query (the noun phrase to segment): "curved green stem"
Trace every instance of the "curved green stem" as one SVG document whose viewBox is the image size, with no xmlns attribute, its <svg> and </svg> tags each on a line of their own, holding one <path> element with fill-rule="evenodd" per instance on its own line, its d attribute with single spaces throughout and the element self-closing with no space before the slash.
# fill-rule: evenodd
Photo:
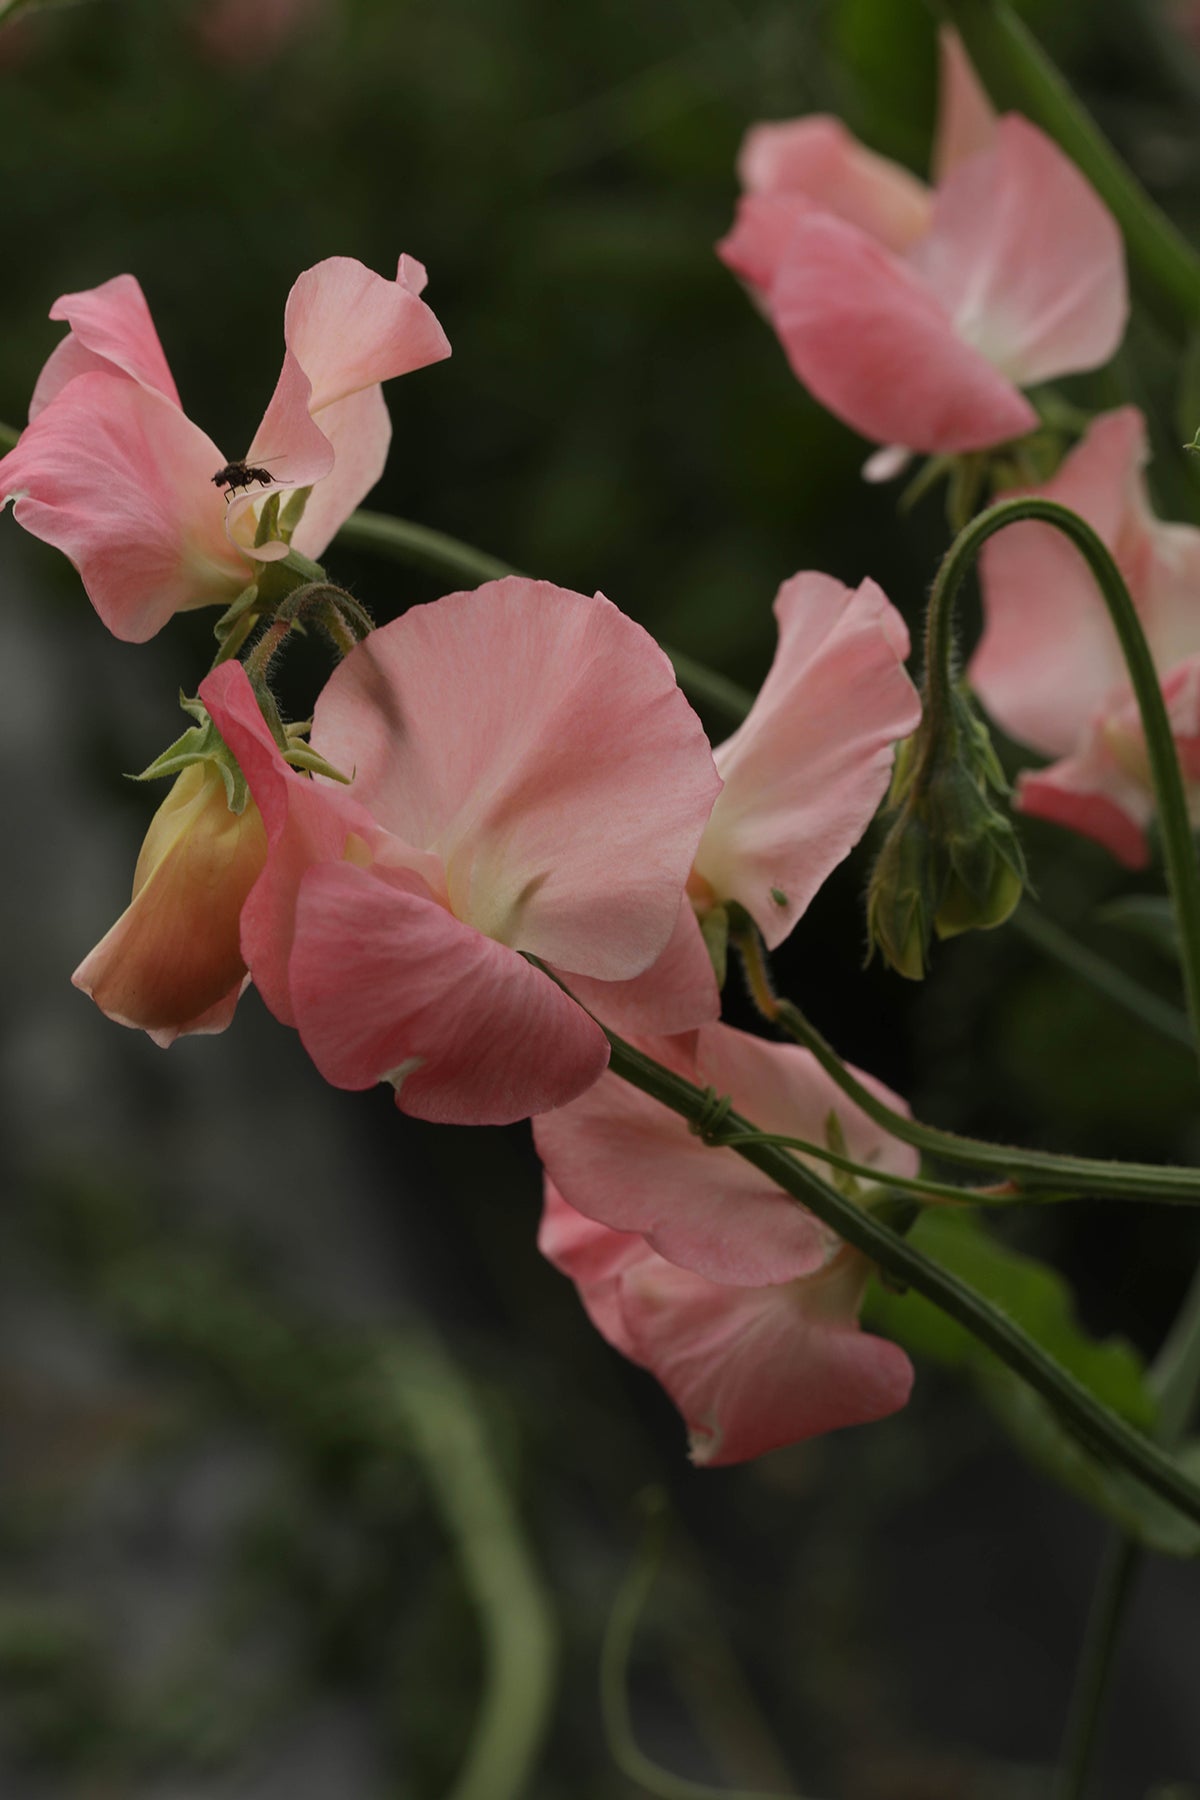
<svg viewBox="0 0 1200 1800">
<path fill-rule="evenodd" d="M 436 1342 L 430 1340 L 382 1350 L 379 1374 L 405 1422 L 459 1556 L 466 1582 L 479 1613 L 484 1641 L 485 1693 L 450 1800 L 519 1800 L 529 1793 L 549 1717 L 555 1674 L 555 1628 L 551 1606 L 523 1536 L 503 1478 L 487 1444 L 478 1407 L 465 1380 Z"/>
<path fill-rule="evenodd" d="M 1009 923 L 1028 941 L 1162 1037 L 1193 1053 L 1195 1048 L 1193 1034 L 1185 1013 L 1076 939 L 1026 898 L 1011 916 Z"/>
<path fill-rule="evenodd" d="M 1168 1454 L 1114 1414 L 996 1306 L 819 1177 L 787 1151 L 763 1140 L 751 1122 L 731 1112 L 725 1120 L 734 1150 L 900 1284 L 915 1290 L 959 1323 L 1041 1395 L 1080 1444 L 1092 1454 L 1124 1468 L 1190 1518 L 1200 1523 L 1200 1490 Z M 711 1096 L 607 1031 L 613 1072 L 700 1128 L 711 1119 Z M 721 1145 L 720 1130 L 710 1133 L 709 1141 Z"/>
<path fill-rule="evenodd" d="M 1125 583 L 1110 552 L 1090 526 L 1074 512 L 1055 502 L 1034 495 L 1000 501 L 976 517 L 959 535 L 944 558 L 931 593 L 927 630 L 926 704 L 936 714 L 948 708 L 953 659 L 952 625 L 955 602 L 963 581 L 987 539 L 1009 524 L 1030 520 L 1046 523 L 1064 534 L 1083 555 L 1100 590 L 1117 634 L 1139 709 L 1156 801 L 1168 885 L 1176 916 L 1187 1006 L 1200 1054 L 1200 875 L 1183 781 L 1161 687 L 1144 632 Z"/>
<path fill-rule="evenodd" d="M 1113 149 L 1019 18 L 1000 0 L 939 0 L 939 8 L 957 28 L 973 63 L 998 106 L 1018 109 L 1045 129 L 1080 168 L 1113 213 L 1124 234 L 1134 279 L 1157 316 L 1177 334 L 1187 336 L 1200 320 L 1200 256 L 1152 200 Z"/>
<path fill-rule="evenodd" d="M 967 1188 L 920 1177 L 902 1177 L 858 1162 L 829 1148 L 801 1138 L 755 1130 L 744 1137 L 721 1129 L 718 1134 L 708 1134 L 712 1141 L 726 1147 L 737 1147 L 744 1142 L 770 1143 L 824 1163 L 878 1189 L 910 1193 L 919 1198 L 937 1199 L 960 1205 L 985 1206 L 1007 1205 L 1024 1197 L 1016 1188 L 1006 1183 L 1003 1190 Z M 1045 1200 L 1053 1196 L 1042 1194 L 1038 1199 Z M 1064 1194 L 1063 1199 L 1074 1197 Z"/>
</svg>

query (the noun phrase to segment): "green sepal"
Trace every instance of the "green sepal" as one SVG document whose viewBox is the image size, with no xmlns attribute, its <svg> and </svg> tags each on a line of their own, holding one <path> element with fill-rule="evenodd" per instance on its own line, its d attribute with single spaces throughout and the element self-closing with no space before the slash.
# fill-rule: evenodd
<svg viewBox="0 0 1200 1800">
<path fill-rule="evenodd" d="M 353 777 L 344 774 L 304 743 L 297 743 L 289 738 L 289 742 L 283 753 L 285 760 L 291 765 L 318 774 L 345 785 L 350 785 Z"/>
<path fill-rule="evenodd" d="M 234 652 L 229 646 L 237 631 L 250 614 L 260 610 L 259 584 L 255 582 L 245 587 L 217 621 L 214 627 L 214 636 L 223 650 L 217 662 L 225 660 Z M 241 642 L 246 634 L 244 630 L 237 642 Z"/>
<path fill-rule="evenodd" d="M 181 693 L 179 697 L 181 708 L 198 722 L 186 730 L 144 770 L 127 778 L 141 782 L 177 776 L 191 764 L 212 762 L 219 769 L 224 784 L 229 810 L 238 817 L 243 813 L 249 798 L 248 786 L 240 768 L 202 703 Z"/>
<path fill-rule="evenodd" d="M 311 485 L 291 490 L 283 501 L 279 513 L 279 532 L 282 539 L 290 544 L 292 535 L 300 522 L 312 490 Z"/>
<path fill-rule="evenodd" d="M 254 542 L 256 547 L 260 547 L 271 541 L 277 541 L 279 537 L 278 525 L 280 505 L 280 494 L 277 489 L 268 496 L 258 517 Z"/>
<path fill-rule="evenodd" d="M 710 958 L 719 991 L 723 989 L 727 978 L 730 919 L 728 907 L 719 905 L 713 907 L 699 919 L 701 934 Z"/>
</svg>

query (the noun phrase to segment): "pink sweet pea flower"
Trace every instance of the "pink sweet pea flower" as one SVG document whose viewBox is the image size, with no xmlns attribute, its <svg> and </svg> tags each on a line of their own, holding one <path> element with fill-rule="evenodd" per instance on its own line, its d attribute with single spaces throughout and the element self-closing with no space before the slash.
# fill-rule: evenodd
<svg viewBox="0 0 1200 1800">
<path fill-rule="evenodd" d="M 732 1149 L 709 1147 L 690 1131 L 686 1122 L 618 1077 L 607 1074 L 579 1100 L 535 1121 L 534 1139 L 550 1180 L 574 1209 L 618 1232 L 638 1232 L 662 1257 L 722 1285 L 760 1287 L 794 1280 L 823 1268 L 840 1240 Z M 849 1157 L 887 1173 L 912 1175 L 918 1166 L 915 1151 L 894 1141 L 847 1100 L 806 1050 L 754 1037 L 717 1023 L 677 1037 L 642 1042 L 647 1053 L 697 1085 L 731 1096 L 734 1108 L 762 1129 L 824 1146 L 831 1113 L 840 1121 Z M 858 1077 L 892 1107 L 904 1104 L 868 1075 Z"/>
<path fill-rule="evenodd" d="M 720 785 L 703 732 L 654 641 L 606 600 L 512 577 L 417 608 L 372 634 L 336 668 L 315 707 L 311 748 L 353 779 L 347 787 L 287 767 L 259 712 L 243 669 L 227 662 L 207 677 L 200 694 L 242 769 L 267 824 L 267 864 L 242 913 L 241 945 L 256 985 L 279 1019 L 296 1026 L 317 1067 L 335 1085 L 356 1089 L 391 1080 L 401 1109 L 423 1118 L 457 1123 L 506 1123 L 570 1100 L 598 1078 L 608 1059 L 600 1027 L 530 958 L 601 985 L 627 983 L 661 957 L 677 930 L 684 885 L 700 833 Z M 713 979 L 705 959 L 694 984 L 692 1018 L 709 1016 Z"/>
<path fill-rule="evenodd" d="M 884 1416 L 906 1403 L 913 1378 L 908 1359 L 895 1345 L 858 1332 L 857 1315 L 870 1265 L 732 1151 L 706 1147 L 676 1115 L 609 1074 L 578 1101 L 535 1122 L 535 1138 L 547 1170 L 546 1206 L 539 1243 L 545 1255 L 576 1282 L 591 1319 L 612 1345 L 657 1375 L 687 1420 L 694 1461 L 714 1465 L 739 1461 L 827 1430 Z M 838 1117 L 851 1155 L 886 1172 L 915 1173 L 915 1154 L 891 1141 L 845 1100 L 806 1052 L 717 1026 L 645 1048 L 695 1081 L 712 1083 L 767 1130 L 823 1143 L 831 1111 Z"/>
<path fill-rule="evenodd" d="M 131 905 L 71 977 L 112 1020 L 144 1030 L 164 1048 L 181 1034 L 221 1032 L 230 1023 L 247 974 L 239 942 L 239 916 L 244 901 L 263 869 L 267 847 L 262 820 L 252 800 L 238 816 L 230 810 L 219 765 L 211 760 L 187 765 L 153 818 L 136 865 Z"/>
<path fill-rule="evenodd" d="M 450 348 L 434 315 L 419 297 L 426 273 L 412 258 L 401 257 L 396 281 L 385 280 L 351 258 L 332 257 L 301 274 L 290 292 L 284 316 L 285 358 L 276 390 L 244 461 L 272 477 L 225 498 L 213 480 L 228 459 L 183 411 L 140 286 L 132 276 L 121 275 L 92 290 L 60 298 L 50 313 L 72 327 L 44 366 L 31 402 L 30 422 L 16 447 L 0 461 L 0 503 L 12 498 L 18 523 L 69 556 L 104 624 L 125 641 L 145 642 L 177 611 L 230 602 L 258 576 L 261 563 L 286 555 L 285 542 L 254 543 L 263 501 L 272 492 L 314 488 L 290 541 L 302 554 L 315 559 L 382 473 L 391 431 L 380 382 L 446 357 Z"/>
<path fill-rule="evenodd" d="M 1056 760 L 1046 769 L 1020 777 L 1019 807 L 1097 839 L 1129 867 L 1145 866 L 1149 853 L 1145 830 L 1155 811 L 1144 738 L 1115 630 L 1089 570 L 1073 546 L 1052 527 L 1029 520 L 1006 528 L 987 543 L 980 563 L 986 627 L 969 667 L 969 680 L 990 713 L 1011 737 Z M 1158 670 L 1195 817 L 1200 820 L 1200 529 L 1154 518 L 1142 472 L 1148 457 L 1145 423 L 1136 407 L 1101 415 L 1040 493 L 1074 510 L 1091 524 L 1116 559 L 1138 612 Z"/>
<path fill-rule="evenodd" d="M 733 1464 L 832 1430 L 884 1418 L 907 1404 L 913 1381 L 912 1365 L 898 1345 L 858 1330 L 857 1315 L 870 1270 L 867 1261 L 847 1246 L 833 1253 L 826 1266 L 804 1278 L 759 1288 L 724 1286 L 664 1260 L 637 1234 L 612 1231 L 573 1211 L 548 1181 L 538 1247 L 575 1284 L 592 1322 L 612 1346 L 655 1375 L 685 1418 L 692 1462 L 711 1467 Z"/>
<path fill-rule="evenodd" d="M 994 123 L 960 46 L 945 51 L 946 85 L 934 190 L 860 146 L 833 120 L 817 117 L 752 129 L 738 163 L 745 191 L 732 232 L 717 246 L 721 258 L 749 284 L 779 336 L 794 372 L 822 404 L 866 437 L 893 450 L 872 472 L 880 476 L 896 467 L 896 447 L 941 455 L 985 448 L 1028 433 L 1038 418 L 1020 388 L 1105 363 L 1120 343 L 1128 310 L 1122 241 L 1114 221 L 1078 170 L 1043 133 L 1016 114 Z"/>
<path fill-rule="evenodd" d="M 911 646 L 905 621 L 872 580 L 852 589 L 824 573 L 802 572 L 780 586 L 774 608 L 780 637 L 773 665 L 743 725 L 714 752 L 724 784 L 701 840 L 689 886 L 698 904 L 735 900 L 751 915 L 772 950 L 786 938 L 823 881 L 860 839 L 889 785 L 895 743 L 914 731 L 920 716 L 920 699 L 903 665 Z"/>
</svg>

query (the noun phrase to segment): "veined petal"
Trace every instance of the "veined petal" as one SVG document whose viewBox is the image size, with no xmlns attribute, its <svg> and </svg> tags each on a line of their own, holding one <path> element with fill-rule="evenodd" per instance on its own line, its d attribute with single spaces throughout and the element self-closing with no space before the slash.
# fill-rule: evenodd
<svg viewBox="0 0 1200 1800">
<path fill-rule="evenodd" d="M 600 595 L 590 598 L 513 576 L 418 608 L 376 631 L 338 666 L 317 703 L 311 742 L 336 767 L 356 770 L 355 793 L 381 824 L 407 843 L 436 854 L 444 863 L 452 911 L 487 935 L 578 974 L 619 982 L 642 972 L 662 953 L 677 926 L 680 901 L 695 848 L 719 785 L 704 732 L 677 686 L 669 662 L 647 634 Z"/>
<path fill-rule="evenodd" d="M 834 116 L 816 114 L 792 120 L 757 124 L 746 133 L 738 158 L 738 173 L 747 194 L 802 194 L 821 208 L 854 225 L 891 250 L 902 251 L 929 227 L 931 202 L 927 186 L 904 167 L 868 149 Z"/>
<path fill-rule="evenodd" d="M 315 487 L 292 539 L 294 549 L 318 560 L 333 537 L 378 481 L 383 472 L 392 433 L 387 407 L 380 386 L 368 387 L 322 410 L 314 421 L 335 452 L 332 469 Z"/>
<path fill-rule="evenodd" d="M 1034 409 L 979 351 L 963 341 L 940 299 L 911 270 L 861 232 L 829 215 L 815 214 L 797 221 L 785 260 L 771 289 L 767 307 L 794 371 L 820 402 L 870 440 L 929 453 L 951 453 L 988 447 L 1025 434 L 1038 423 Z"/>
<path fill-rule="evenodd" d="M 312 867 L 301 880 L 289 976 L 299 1033 L 318 1068 L 335 1085 L 359 1089 L 385 1079 L 395 1083 L 398 1106 L 416 1116 L 444 1123 L 505 1124 L 572 1100 L 597 1079 L 608 1061 L 608 1043 L 597 1026 L 553 981 L 518 954 L 465 925 L 432 899 L 399 888 L 375 871 L 340 863 Z"/>
<path fill-rule="evenodd" d="M 311 415 L 311 387 L 308 377 L 293 354 L 287 350 L 275 390 L 245 459 L 249 464 L 262 466 L 274 479 L 268 486 L 260 483 L 234 494 L 228 502 L 226 528 L 230 537 L 246 555 L 257 560 L 277 560 L 286 554 L 287 546 L 276 540 L 255 546 L 258 517 L 268 496 L 277 489 L 315 486 L 329 476 L 334 464 L 334 448 Z"/>
<path fill-rule="evenodd" d="M 225 536 L 225 504 L 209 478 L 222 459 L 212 441 L 163 395 L 123 376 L 97 373 L 76 376 L 25 430 L 16 448 L 0 462 L 0 498 L 14 498 L 14 516 L 35 536 L 63 551 L 75 566 L 100 617 L 115 635 L 133 643 L 148 640 L 177 612 L 211 604 L 227 605 L 251 577 L 251 567 Z"/>
<path fill-rule="evenodd" d="M 688 1130 L 687 1123 L 616 1076 L 607 1075 L 575 1103 L 536 1121 L 534 1139 L 550 1180 L 574 1209 L 616 1230 L 640 1232 L 660 1255 L 713 1281 L 751 1287 L 785 1282 L 823 1267 L 836 1247 L 834 1235 L 732 1149 L 712 1148 Z M 648 1053 L 697 1084 L 731 1096 L 734 1108 L 764 1130 L 824 1145 L 831 1112 L 840 1120 L 849 1155 L 884 1172 L 915 1173 L 916 1156 L 909 1148 L 897 1145 L 850 1104 L 805 1050 L 763 1041 L 719 1024 L 683 1037 L 646 1043 Z M 882 1086 L 863 1076 L 876 1092 L 897 1104 Z"/>
<path fill-rule="evenodd" d="M 62 296 L 52 306 L 49 317 L 69 323 L 71 330 L 45 363 L 34 390 L 29 413 L 31 421 L 78 374 L 101 372 L 122 374 L 180 406 L 179 396 L 140 285 L 134 276 L 123 273 L 93 289 Z"/>
<path fill-rule="evenodd" d="M 908 253 L 909 263 L 949 313 L 960 336 L 1014 383 L 1026 385 L 1106 363 L 1119 345 L 1129 312 L 1122 238 L 1114 220 L 1079 170 L 1045 134 L 1016 114 L 1000 119 L 992 147 L 957 165 L 936 193 L 931 231 Z"/>
<path fill-rule="evenodd" d="M 714 754 L 725 784 L 702 836 L 694 867 L 720 900 L 735 899 L 751 914 L 772 949 L 787 936 L 825 878 L 859 840 L 883 796 L 891 774 L 894 743 L 917 727 L 921 702 L 904 666 L 910 642 L 903 620 L 874 582 L 865 580 L 856 591 L 828 576 L 806 571 L 782 585 L 775 603 L 779 642 L 774 663 L 745 722 Z"/>
<path fill-rule="evenodd" d="M 601 981 L 559 970 L 569 991 L 607 1026 L 622 1035 L 673 1036 L 719 1019 L 720 999 L 712 963 L 690 900 L 685 893 L 681 898 L 676 928 L 662 955 L 641 974 L 623 982 Z"/>
<path fill-rule="evenodd" d="M 302 366 L 312 386 L 312 411 L 317 412 L 353 393 L 445 358 L 451 353 L 449 343 L 433 312 L 418 296 L 416 286 L 425 270 L 413 259 L 401 257 L 396 281 L 385 279 L 351 257 L 330 257 L 301 274 L 290 291 L 285 310 L 285 342 Z"/>
</svg>

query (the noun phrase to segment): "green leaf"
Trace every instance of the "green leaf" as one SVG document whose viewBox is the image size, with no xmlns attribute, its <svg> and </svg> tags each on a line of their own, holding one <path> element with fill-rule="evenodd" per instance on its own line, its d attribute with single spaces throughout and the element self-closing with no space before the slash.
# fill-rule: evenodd
<svg viewBox="0 0 1200 1800">
<path fill-rule="evenodd" d="M 873 1283 L 864 1312 L 864 1321 L 904 1345 L 911 1353 L 964 1371 L 977 1380 L 988 1402 L 1026 1455 L 1074 1493 L 1153 1549 L 1183 1558 L 1200 1554 L 1200 1530 L 1130 1477 L 1091 1457 L 1062 1427 L 1052 1409 L 964 1329 L 916 1294 L 894 1294 Z M 975 1214 L 929 1209 L 915 1225 L 910 1240 L 1000 1306 L 1107 1406 L 1136 1425 L 1151 1429 L 1157 1412 L 1143 1361 L 1131 1345 L 1117 1338 L 1099 1341 L 1089 1336 L 1076 1318 L 1070 1287 L 1056 1271 L 994 1239 Z M 1180 1455 L 1185 1467 L 1200 1471 L 1200 1444 L 1192 1444 Z"/>
</svg>

